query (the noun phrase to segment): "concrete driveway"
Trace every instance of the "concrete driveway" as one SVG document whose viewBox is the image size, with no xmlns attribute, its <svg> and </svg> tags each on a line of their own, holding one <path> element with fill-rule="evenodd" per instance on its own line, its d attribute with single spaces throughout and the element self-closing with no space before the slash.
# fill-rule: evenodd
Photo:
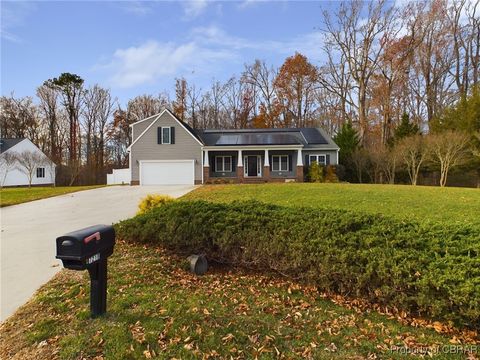
<svg viewBox="0 0 480 360">
<path fill-rule="evenodd" d="M 73 193 L 55 197 L 7 207 L 1 209 L 1 288 L 0 321 L 4 320 L 12 314 L 33 295 L 35 291 L 61 269 L 61 262 L 56 259 L 55 238 L 65 233 L 95 224 L 111 224 L 130 217 L 136 213 L 139 200 L 148 194 L 162 194 L 178 197 L 183 195 L 195 188 L 192 186 L 114 186 Z"/>
</svg>

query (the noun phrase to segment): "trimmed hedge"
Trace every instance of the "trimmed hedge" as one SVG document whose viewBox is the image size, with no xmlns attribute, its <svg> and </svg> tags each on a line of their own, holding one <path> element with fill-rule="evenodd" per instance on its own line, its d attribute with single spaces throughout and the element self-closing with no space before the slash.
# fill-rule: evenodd
<svg viewBox="0 0 480 360">
<path fill-rule="evenodd" d="M 156 244 L 180 254 L 200 253 L 205 252 L 210 259 L 261 270 L 267 269 L 277 271 L 292 278 L 317 285 L 321 290 L 352 296 L 358 296 L 373 302 L 396 307 L 421 316 L 454 321 L 457 325 L 480 329 L 480 237 L 477 228 L 462 226 L 445 226 L 401 221 L 387 217 L 340 210 L 283 207 L 251 201 L 222 204 L 199 201 L 185 202 L 173 202 L 117 224 L 118 237 L 129 242 Z"/>
</svg>

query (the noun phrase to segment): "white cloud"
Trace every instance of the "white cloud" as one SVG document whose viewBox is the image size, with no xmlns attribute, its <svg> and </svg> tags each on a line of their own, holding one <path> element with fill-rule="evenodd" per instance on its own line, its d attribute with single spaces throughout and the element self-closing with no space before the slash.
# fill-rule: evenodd
<svg viewBox="0 0 480 360">
<path fill-rule="evenodd" d="M 259 2 L 255 0 L 244 0 L 239 3 L 237 7 L 240 9 L 245 9 L 254 5 Z"/>
<path fill-rule="evenodd" d="M 116 50 L 111 61 L 105 65 L 96 66 L 102 68 L 112 73 L 110 81 L 113 86 L 124 88 L 128 88 L 143 84 L 154 83 L 164 76 L 171 77 L 180 76 L 181 73 L 190 72 L 201 72 L 206 70 L 215 64 L 232 58 L 233 54 L 225 50 L 218 51 L 198 46 L 195 42 L 189 42 L 177 45 L 173 43 L 162 43 L 155 41 L 149 41 L 139 46 Z"/>
<path fill-rule="evenodd" d="M 166 78 L 170 80 L 177 77 L 193 73 L 206 77 L 218 77 L 221 68 L 230 63 L 235 62 L 240 64 L 244 62 L 253 61 L 255 57 L 261 58 L 266 54 L 272 55 L 291 56 L 297 51 L 307 56 L 313 63 L 317 63 L 322 57 L 321 49 L 323 38 L 321 32 L 313 32 L 282 41 L 264 40 L 250 40 L 230 35 L 220 28 L 215 26 L 194 28 L 184 42 L 160 42 L 151 40 L 136 46 L 116 50 L 106 64 L 96 66 L 97 69 L 106 70 L 110 75 L 110 82 L 113 87 L 128 88 L 144 84 L 155 84 Z"/>
<path fill-rule="evenodd" d="M 36 6 L 34 3 L 28 2 L 19 2 L 1 1 L 1 10 L 0 33 L 1 38 L 8 41 L 15 42 L 22 42 L 21 38 L 12 32 L 12 29 L 22 26 L 30 13 L 35 10 Z"/>
<path fill-rule="evenodd" d="M 152 8 L 149 6 L 147 2 L 143 1 L 124 1 L 120 3 L 121 7 L 125 12 L 138 16 L 144 16 L 149 14 L 152 12 Z"/>
<path fill-rule="evenodd" d="M 237 50 L 247 48 L 251 48 L 255 46 L 254 43 L 247 40 L 229 35 L 222 29 L 216 26 L 209 26 L 207 27 L 200 27 L 194 28 L 191 32 L 191 36 L 193 40 L 200 43 L 207 44 L 210 46 L 215 45 Z"/>
<path fill-rule="evenodd" d="M 236 50 L 248 49 L 255 50 L 260 50 L 277 54 L 288 55 L 292 55 L 297 51 L 313 59 L 319 59 L 322 55 L 322 48 L 324 37 L 320 31 L 314 31 L 310 33 L 302 34 L 282 41 L 274 40 L 250 40 L 229 35 L 223 30 L 215 26 L 199 27 L 192 30 L 192 34 L 193 38 L 196 42 L 218 46 Z"/>
<path fill-rule="evenodd" d="M 197 17 L 203 13 L 206 9 L 208 5 L 208 4 L 207 0 L 190 0 L 188 1 L 183 1 L 182 4 L 184 11 L 184 18 L 185 20 L 189 20 Z"/>
</svg>

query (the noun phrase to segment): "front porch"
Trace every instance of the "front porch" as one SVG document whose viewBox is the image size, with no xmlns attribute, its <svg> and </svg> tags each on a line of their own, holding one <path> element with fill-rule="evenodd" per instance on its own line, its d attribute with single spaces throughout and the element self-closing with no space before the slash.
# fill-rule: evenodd
<svg viewBox="0 0 480 360">
<path fill-rule="evenodd" d="M 241 183 L 287 182 L 292 181 L 303 182 L 304 178 L 304 173 L 302 155 L 302 149 L 297 147 L 295 148 L 287 147 L 283 148 L 279 147 L 270 147 L 266 148 L 252 148 L 232 149 L 228 148 L 220 149 L 205 149 L 203 159 L 204 179 L 204 183 L 210 183 L 220 179 Z"/>
</svg>

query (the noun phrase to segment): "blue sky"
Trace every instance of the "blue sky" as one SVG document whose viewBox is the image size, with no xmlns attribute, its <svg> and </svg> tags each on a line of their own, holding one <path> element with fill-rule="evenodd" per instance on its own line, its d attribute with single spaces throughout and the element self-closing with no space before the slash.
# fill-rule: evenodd
<svg viewBox="0 0 480 360">
<path fill-rule="evenodd" d="M 64 1 L 60 2 L 13 2 L 1 1 L 1 94 L 7 95 L 14 91 L 16 96 L 34 95 L 36 87 L 42 84 L 44 80 L 57 76 L 63 72 L 71 72 L 82 76 L 88 85 L 97 83 L 111 89 L 114 96 L 118 97 L 121 104 L 125 104 L 128 99 L 145 93 L 157 94 L 165 90 L 172 93 L 175 77 L 183 77 L 203 88 L 208 87 L 213 78 L 224 81 L 234 74 L 239 75 L 245 63 L 251 63 L 258 58 L 276 66 L 281 65 L 285 58 L 298 51 L 308 56 L 312 63 L 319 65 L 321 60 L 322 35 L 318 29 L 321 25 L 321 11 L 333 5 L 327 2 L 247 1 L 214 2 L 210 1 L 154 2 L 127 1 L 111 2 L 85 1 L 81 2 Z"/>
</svg>

